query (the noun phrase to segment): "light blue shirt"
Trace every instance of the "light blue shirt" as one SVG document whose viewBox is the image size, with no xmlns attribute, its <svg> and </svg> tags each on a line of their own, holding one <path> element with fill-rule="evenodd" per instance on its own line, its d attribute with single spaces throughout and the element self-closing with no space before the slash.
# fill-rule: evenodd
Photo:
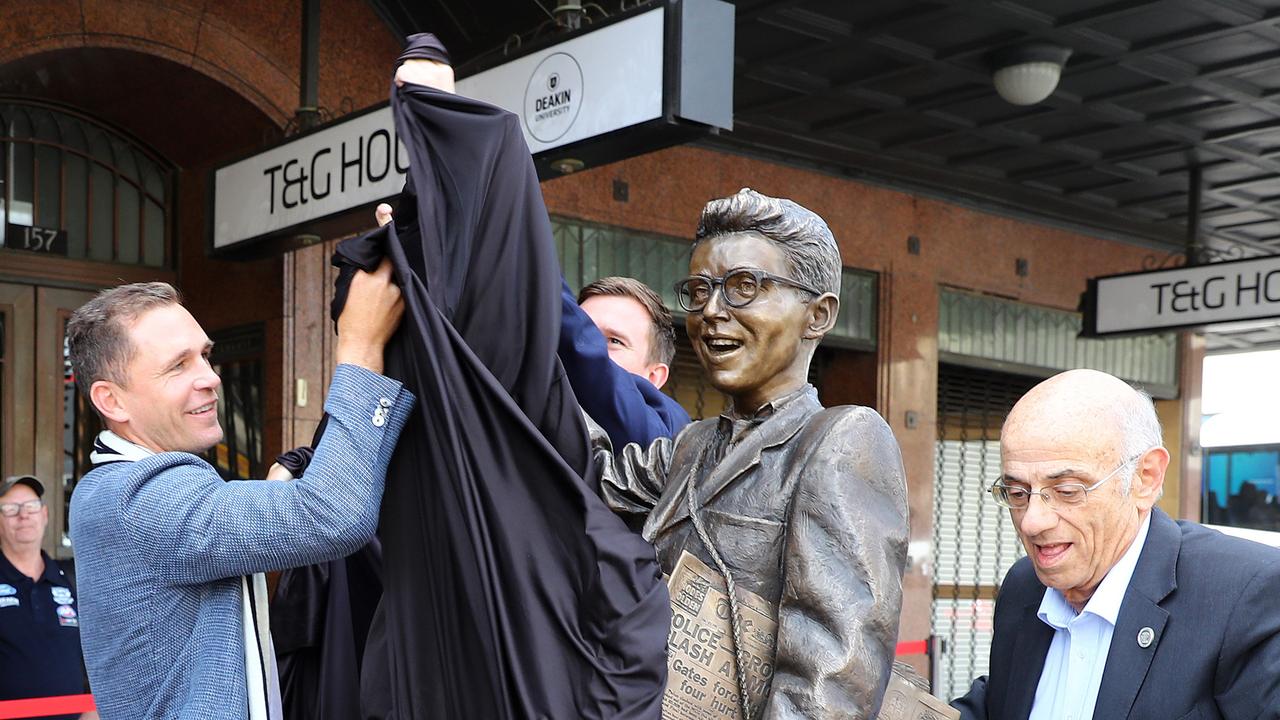
<svg viewBox="0 0 1280 720">
<path fill-rule="evenodd" d="M 1037 616 L 1055 631 L 1038 684 L 1029 720 L 1088 720 L 1092 718 L 1118 614 L 1149 530 L 1150 518 L 1149 512 L 1130 547 L 1104 578 L 1082 611 L 1078 615 L 1059 590 L 1047 587 Z"/>
</svg>

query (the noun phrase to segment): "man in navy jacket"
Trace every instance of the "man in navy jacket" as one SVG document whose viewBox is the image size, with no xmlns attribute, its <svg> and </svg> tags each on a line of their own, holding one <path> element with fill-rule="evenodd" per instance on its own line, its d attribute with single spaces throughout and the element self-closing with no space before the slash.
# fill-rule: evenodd
<svg viewBox="0 0 1280 720">
<path fill-rule="evenodd" d="M 608 435 L 613 448 L 620 450 L 631 442 L 646 448 L 658 437 L 672 438 L 692 420 L 680 404 L 660 390 L 668 379 L 675 354 L 675 337 L 671 313 L 656 292 L 638 280 L 617 276 L 602 278 L 586 285 L 577 297 L 562 278 L 561 321 L 558 355 L 578 402 L 591 419 Z M 392 222 L 392 207 L 384 202 L 375 209 L 375 219 L 380 227 Z"/>
<path fill-rule="evenodd" d="M 990 674 L 975 681 L 967 695 L 952 702 L 966 720 L 1088 720 L 1277 720 L 1280 710 L 1280 551 L 1169 517 L 1155 507 L 1169 459 L 1150 398 L 1108 374 L 1077 369 L 1042 382 L 1015 405 L 1001 431 L 1002 476 L 992 489 L 995 501 L 1008 508 L 1028 556 L 1015 563 L 1002 584 L 995 608 Z"/>
<path fill-rule="evenodd" d="M 610 277 L 591 282 L 575 299 L 567 284 L 562 285 L 561 333 L 558 354 L 580 405 L 606 432 L 616 449 L 634 442 L 645 448 L 658 437 L 673 437 L 691 421 L 686 411 L 672 398 L 659 390 L 668 378 L 675 351 L 671 314 L 657 294 L 645 284 L 630 278 Z"/>
</svg>

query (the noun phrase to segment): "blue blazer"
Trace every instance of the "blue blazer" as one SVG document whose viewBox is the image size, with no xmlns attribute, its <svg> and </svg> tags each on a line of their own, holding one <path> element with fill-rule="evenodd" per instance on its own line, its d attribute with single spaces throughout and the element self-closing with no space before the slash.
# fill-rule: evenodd
<svg viewBox="0 0 1280 720">
<path fill-rule="evenodd" d="M 71 536 L 76 550 L 83 653 L 93 693 L 103 720 L 230 720 L 247 717 L 246 679 L 240 576 L 339 558 L 356 551 L 372 538 L 377 526 L 387 464 L 415 398 L 398 383 L 357 366 L 339 365 L 324 406 L 331 419 L 305 476 L 293 482 L 225 482 L 206 461 L 189 453 L 165 452 L 134 462 L 116 462 L 97 466 L 78 483 L 71 502 Z"/>
<path fill-rule="evenodd" d="M 1192 522 L 1176 521 L 1154 508 L 1149 533 L 1118 615 L 1093 716 L 1097 720 L 1274 720 L 1280 717 L 1280 550 L 1222 534 Z M 1036 617 L 1045 590 L 1026 557 L 1011 568 L 997 596 L 989 675 L 975 680 L 968 694 L 952 702 L 965 720 L 1027 720 L 1054 631 Z M 1140 629 L 1152 628 L 1156 640 L 1144 649 L 1137 640 Z"/>
<path fill-rule="evenodd" d="M 580 308 L 567 284 L 562 282 L 562 318 L 558 354 L 579 403 L 589 416 L 605 430 L 615 448 L 619 450 L 629 443 L 636 443 L 645 449 L 658 437 L 673 438 L 690 420 L 689 415 L 674 399 L 663 393 L 646 379 L 626 371 L 609 358 L 607 341 L 589 316 Z"/>
</svg>

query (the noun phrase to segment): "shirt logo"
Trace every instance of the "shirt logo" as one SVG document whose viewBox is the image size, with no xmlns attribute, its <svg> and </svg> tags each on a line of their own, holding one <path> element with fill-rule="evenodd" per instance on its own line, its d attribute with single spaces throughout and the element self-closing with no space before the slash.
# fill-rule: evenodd
<svg viewBox="0 0 1280 720">
<path fill-rule="evenodd" d="M 7 607 L 11 607 L 18 606 L 20 603 L 18 598 L 10 596 L 6 597 L 0 597 L 0 608 Z"/>
<path fill-rule="evenodd" d="M 16 588 L 12 585 L 0 583 L 0 597 L 7 596 L 11 596 L 16 595 Z"/>
<path fill-rule="evenodd" d="M 59 605 L 56 612 L 60 618 L 71 619 L 76 618 L 76 612 L 70 605 Z"/>
<path fill-rule="evenodd" d="M 69 604 L 74 601 L 71 593 L 69 589 L 65 587 L 56 586 L 51 588 L 52 597 L 55 602 L 59 604 Z"/>
</svg>

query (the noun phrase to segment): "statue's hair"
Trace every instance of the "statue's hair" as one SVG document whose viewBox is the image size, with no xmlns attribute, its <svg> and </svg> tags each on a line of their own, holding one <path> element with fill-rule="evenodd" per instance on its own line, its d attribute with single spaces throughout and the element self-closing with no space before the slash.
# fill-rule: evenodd
<svg viewBox="0 0 1280 720">
<path fill-rule="evenodd" d="M 766 196 L 745 187 L 730 197 L 712 200 L 703 209 L 693 248 L 705 240 L 725 235 L 747 232 L 758 233 L 777 245 L 783 253 L 792 278 L 822 292 L 829 292 L 839 296 L 842 266 L 839 248 L 826 222 L 815 213 L 790 200 Z"/>
</svg>

